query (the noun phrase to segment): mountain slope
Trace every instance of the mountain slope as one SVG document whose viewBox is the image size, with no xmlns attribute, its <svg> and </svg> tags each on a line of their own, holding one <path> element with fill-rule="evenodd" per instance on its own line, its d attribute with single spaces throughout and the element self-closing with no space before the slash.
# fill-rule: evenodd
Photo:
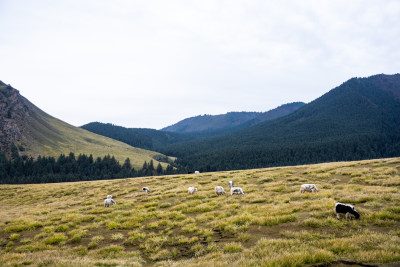
<svg viewBox="0 0 400 267">
<path fill-rule="evenodd" d="M 209 136 L 236 131 L 242 129 L 246 128 L 261 122 L 274 119 L 288 115 L 304 105 L 302 102 L 296 102 L 282 105 L 272 110 L 265 112 L 231 112 L 219 115 L 201 115 L 185 119 L 173 125 L 163 128 L 162 131 L 182 133 L 194 133 L 201 134 L 204 136 Z"/>
<path fill-rule="evenodd" d="M 161 131 L 153 129 L 137 128 L 127 128 L 120 126 L 114 125 L 109 123 L 93 122 L 80 127 L 91 132 L 111 138 L 128 144 L 133 146 L 151 150 L 159 151 L 161 149 L 166 145 L 190 140 L 196 138 L 192 135 L 188 134 L 183 134 L 171 132 Z"/>
<path fill-rule="evenodd" d="M 137 128 L 127 128 L 107 123 L 93 122 L 80 127 L 92 132 L 98 134 L 126 143 L 133 146 L 156 151 L 163 153 L 166 146 L 179 143 L 197 139 L 206 138 L 212 136 L 221 135 L 243 129 L 259 123 L 263 121 L 270 120 L 290 114 L 305 104 L 298 102 L 283 105 L 270 111 L 262 113 L 252 112 L 232 112 L 222 115 L 210 116 L 212 115 L 199 116 L 183 120 L 174 125 L 161 130 Z"/>
<path fill-rule="evenodd" d="M 167 153 L 180 157 L 183 164 L 202 170 L 216 170 L 235 169 L 331 161 L 360 159 L 400 155 L 400 102 L 398 97 L 400 89 L 400 74 L 394 75 L 377 75 L 367 78 L 353 78 L 291 114 L 275 120 L 261 123 L 241 131 L 231 134 L 206 140 L 196 141 L 168 146 Z"/>
<path fill-rule="evenodd" d="M 11 143 L 15 143 L 19 149 L 21 155 L 26 155 L 36 157 L 37 155 L 58 157 L 61 153 L 67 154 L 73 152 L 76 154 L 91 154 L 95 157 L 102 157 L 109 154 L 113 156 L 122 163 L 128 156 L 135 168 L 141 167 L 144 161 L 148 162 L 156 157 L 166 157 L 158 153 L 133 147 L 121 142 L 110 139 L 70 125 L 45 113 L 19 94 L 19 91 L 1 82 L 0 85 L 0 139 L 1 151 L 9 153 Z"/>
</svg>

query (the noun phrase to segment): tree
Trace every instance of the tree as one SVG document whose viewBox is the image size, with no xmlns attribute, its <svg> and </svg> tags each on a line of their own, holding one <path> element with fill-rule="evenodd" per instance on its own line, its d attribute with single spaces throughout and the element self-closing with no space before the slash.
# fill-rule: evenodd
<svg viewBox="0 0 400 267">
<path fill-rule="evenodd" d="M 156 174 L 158 175 L 162 175 L 163 171 L 163 169 L 160 163 L 158 163 L 156 170 Z"/>
</svg>

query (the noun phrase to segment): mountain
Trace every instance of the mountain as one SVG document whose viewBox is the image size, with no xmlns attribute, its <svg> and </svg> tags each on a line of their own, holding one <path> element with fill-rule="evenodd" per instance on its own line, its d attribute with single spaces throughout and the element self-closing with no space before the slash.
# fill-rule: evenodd
<svg viewBox="0 0 400 267">
<path fill-rule="evenodd" d="M 183 134 L 171 132 L 162 131 L 153 129 L 139 128 L 127 128 L 120 126 L 114 125 L 110 123 L 92 122 L 80 127 L 91 132 L 111 138 L 129 144 L 129 145 L 146 149 L 158 151 L 167 145 L 181 142 L 191 140 L 195 138 L 195 136 L 188 134 Z"/>
<path fill-rule="evenodd" d="M 47 114 L 20 95 L 19 91 L 0 81 L 0 149 L 7 154 L 10 154 L 12 142 L 16 145 L 19 150 L 20 155 L 24 155 L 36 157 L 39 155 L 57 157 L 61 154 L 68 154 L 73 151 L 76 154 L 91 154 L 95 157 L 102 157 L 109 154 L 113 156 L 122 163 L 129 156 L 132 166 L 136 168 L 142 167 L 143 162 L 153 160 L 157 163 L 156 159 L 167 158 L 163 155 L 155 152 L 133 147 L 121 142 L 89 132 L 85 130 L 66 123 Z"/>
<path fill-rule="evenodd" d="M 261 113 L 253 112 L 232 112 L 222 115 L 213 116 L 209 115 L 199 116 L 183 120 L 172 126 L 167 127 L 161 130 L 137 128 L 127 128 L 107 123 L 93 122 L 80 127 L 97 134 L 105 136 L 128 144 L 133 146 L 156 151 L 163 153 L 165 147 L 170 145 L 197 139 L 201 139 L 213 136 L 225 134 L 243 129 L 264 121 L 273 119 L 284 116 L 293 112 L 305 104 L 298 102 L 283 105 L 270 111 Z"/>
<path fill-rule="evenodd" d="M 296 102 L 282 105 L 272 110 L 265 112 L 231 112 L 219 115 L 201 115 L 185 119 L 173 125 L 163 128 L 162 131 L 182 133 L 195 133 L 204 136 L 210 136 L 237 131 L 238 130 L 246 128 L 264 121 L 271 120 L 288 115 L 304 105 L 302 102 Z"/>
<path fill-rule="evenodd" d="M 246 129 L 226 135 L 203 140 L 192 141 L 168 146 L 165 153 L 179 157 L 181 164 L 204 171 L 238 169 L 283 165 L 289 165 L 322 162 L 400 156 L 400 74 L 390 75 L 381 74 L 365 78 L 353 78 L 287 116 L 270 121 L 266 121 Z"/>
</svg>

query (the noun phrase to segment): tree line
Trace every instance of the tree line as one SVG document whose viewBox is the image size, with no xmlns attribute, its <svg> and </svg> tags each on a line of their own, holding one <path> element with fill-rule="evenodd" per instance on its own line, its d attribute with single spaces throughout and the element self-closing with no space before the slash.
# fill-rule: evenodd
<svg viewBox="0 0 400 267">
<path fill-rule="evenodd" d="M 11 157 L 7 158 L 3 152 L 0 152 L 0 183 L 5 184 L 47 183 L 60 182 L 86 181 L 91 180 L 114 179 L 121 178 L 164 175 L 179 173 L 183 171 L 179 168 L 169 165 L 164 169 L 159 162 L 155 167 L 152 159 L 149 163 L 145 161 L 141 169 L 136 170 L 131 164 L 128 157 L 122 165 L 114 157 L 109 155 L 95 158 L 91 155 L 81 154 L 77 156 L 71 152 L 69 155 L 61 154 L 58 158 L 41 156 L 35 159 L 25 156 L 20 156 L 16 147 L 12 145 Z"/>
</svg>

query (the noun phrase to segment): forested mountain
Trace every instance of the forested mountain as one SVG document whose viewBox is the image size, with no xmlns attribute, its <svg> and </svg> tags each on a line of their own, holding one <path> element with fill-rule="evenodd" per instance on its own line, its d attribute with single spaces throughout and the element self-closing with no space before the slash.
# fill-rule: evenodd
<svg viewBox="0 0 400 267">
<path fill-rule="evenodd" d="M 232 112 L 222 115 L 213 116 L 209 115 L 200 116 L 186 119 L 162 130 L 138 128 L 127 128 L 107 123 L 93 122 L 80 127 L 94 133 L 118 140 L 133 146 L 160 152 L 165 151 L 165 147 L 169 145 L 197 139 L 206 138 L 212 136 L 221 135 L 243 129 L 262 122 L 284 116 L 293 112 L 304 105 L 304 103 L 298 102 L 283 105 L 267 112 L 258 113 L 256 112 Z M 187 130 L 182 130 L 184 128 Z"/>
<path fill-rule="evenodd" d="M 400 74 L 390 75 L 381 74 L 365 78 L 353 78 L 317 99 L 285 117 L 260 123 L 254 126 L 235 133 L 203 140 L 191 141 L 168 146 L 166 153 L 177 156 L 183 165 L 203 171 L 237 169 L 334 161 L 400 156 Z"/>
<path fill-rule="evenodd" d="M 162 154 L 130 146 L 126 144 L 103 136 L 98 135 L 77 127 L 68 124 L 47 114 L 20 95 L 19 91 L 0 81 L 0 151 L 10 156 L 12 145 L 15 144 L 19 155 L 36 158 L 40 155 L 50 157 L 57 157 L 61 154 L 68 155 L 71 151 L 77 155 L 82 154 L 91 155 L 95 158 L 110 155 L 115 157 L 121 164 L 129 157 L 132 165 L 137 169 L 141 167 L 145 161 L 149 162 L 153 159 L 157 165 L 156 159 L 167 158 Z M 164 169 L 167 164 L 162 162 Z"/>
<path fill-rule="evenodd" d="M 114 125 L 109 123 L 93 122 L 80 127 L 91 132 L 111 138 L 128 144 L 133 146 L 151 150 L 158 151 L 165 147 L 167 145 L 171 144 L 190 140 L 195 139 L 195 135 L 175 133 L 173 132 L 166 132 L 153 129 L 139 128 L 127 128 L 120 126 Z"/>
<path fill-rule="evenodd" d="M 195 133 L 204 137 L 217 135 L 232 132 L 249 127 L 264 121 L 271 120 L 290 114 L 301 107 L 306 104 L 300 102 L 296 102 L 282 105 L 272 110 L 265 112 L 231 112 L 219 115 L 201 115 L 185 119 L 173 125 L 163 128 L 162 131 L 182 133 Z"/>
<path fill-rule="evenodd" d="M 223 120 L 219 123 L 231 121 L 231 126 L 207 131 L 201 131 L 189 133 L 179 133 L 149 129 L 129 129 L 110 124 L 94 123 L 83 126 L 91 131 L 137 146 L 159 151 L 178 158 L 175 164 L 181 172 L 187 170 L 214 171 L 337 161 L 400 156 L 400 74 L 390 75 L 381 74 L 365 78 L 353 78 L 306 105 L 295 103 L 284 105 L 269 112 L 269 120 L 260 122 L 267 113 L 248 119 L 253 113 L 239 123 L 235 124 L 236 113 L 229 113 L 219 117 L 203 118 L 209 122 Z M 130 155 L 132 165 L 138 171 L 137 175 L 147 175 L 155 170 L 141 165 L 145 161 L 168 161 L 167 157 L 161 154 L 135 148 L 69 125 L 46 114 L 20 95 L 18 91 L 0 82 L 0 146 L 2 151 L 10 152 L 11 145 L 15 143 L 13 154 L 53 156 L 37 162 L 43 165 L 45 161 L 53 163 L 52 171 L 62 171 L 54 157 L 71 152 L 94 156 L 116 153 L 115 158 Z M 33 177 L 38 174 L 30 171 L 34 169 L 30 159 L 12 162 L 2 158 L 8 177 L 15 175 L 16 163 L 23 162 L 26 177 Z M 93 165 L 91 173 L 86 176 L 96 175 L 96 169 L 105 162 L 113 162 L 112 158 L 100 158 L 99 161 L 87 161 Z M 73 180 L 83 174 L 75 170 L 69 174 Z M 118 176 L 125 172 L 120 164 Z M 158 173 L 169 173 L 161 169 Z M 209 134 L 218 136 L 206 138 Z M 170 173 L 176 172 L 170 167 Z M 224 130 L 230 133 L 223 134 Z"/>
</svg>

